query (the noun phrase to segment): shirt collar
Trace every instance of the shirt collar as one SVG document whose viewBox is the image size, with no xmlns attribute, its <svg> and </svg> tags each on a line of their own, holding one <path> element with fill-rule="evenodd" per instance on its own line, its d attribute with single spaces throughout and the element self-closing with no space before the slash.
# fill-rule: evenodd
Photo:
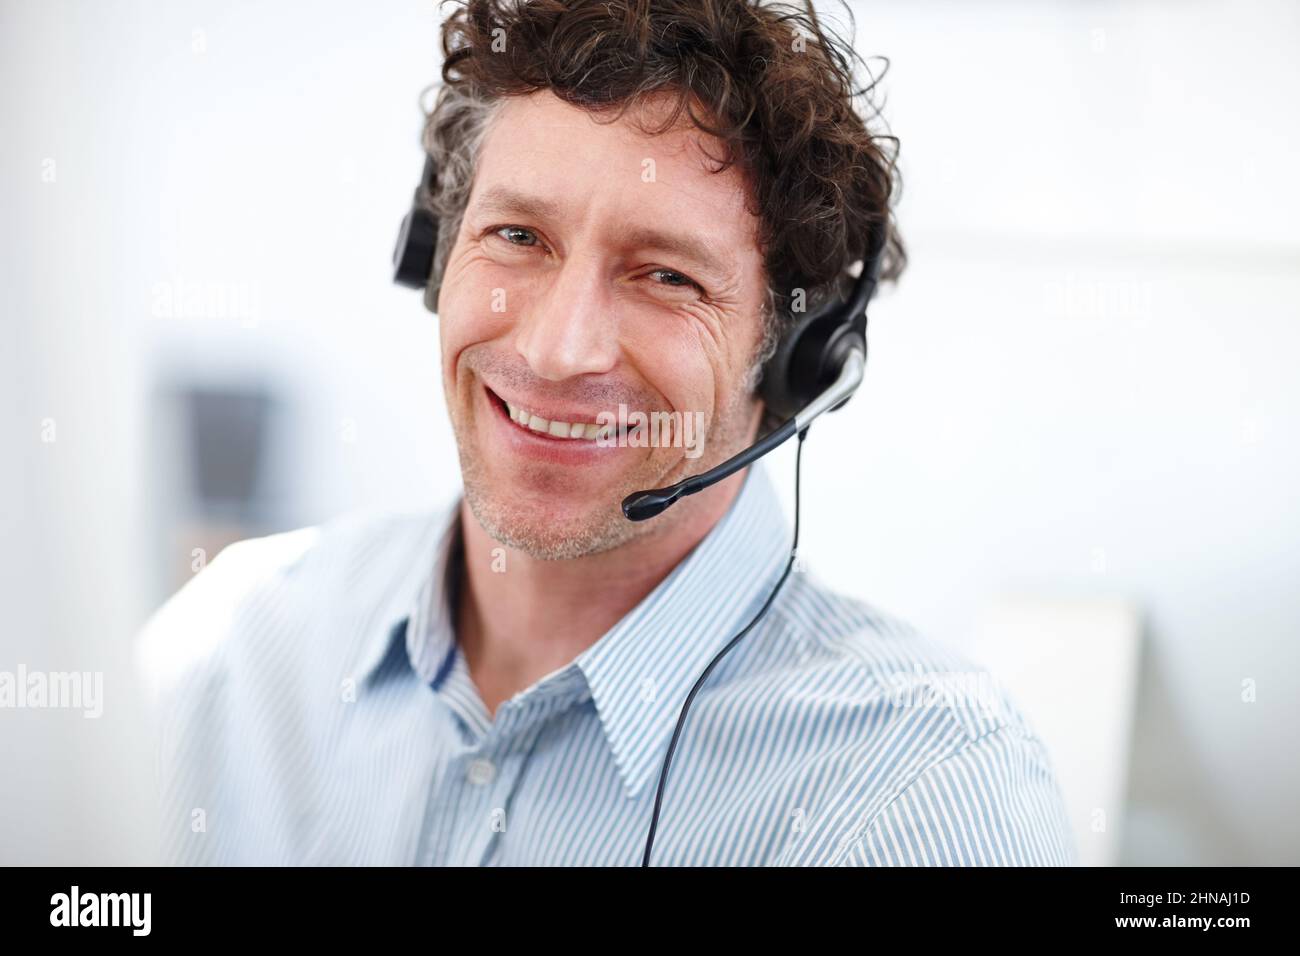
<svg viewBox="0 0 1300 956">
<path fill-rule="evenodd" d="M 545 679 L 562 681 L 575 670 L 585 679 L 627 796 L 635 798 L 658 768 L 685 697 L 710 660 L 757 613 L 789 557 L 790 540 L 781 506 L 762 464 L 750 465 L 740 490 L 726 513 L 701 541 L 636 607 L 567 667 Z M 399 645 L 404 646 L 411 666 L 424 682 L 438 684 L 453 656 L 454 620 L 447 588 L 449 563 L 462 560 L 460 545 L 460 496 L 433 526 L 441 532 L 435 548 L 413 562 L 417 577 L 397 594 L 378 618 L 382 625 L 365 648 L 353 673 L 368 682 Z"/>
<path fill-rule="evenodd" d="M 574 663 L 586 677 L 607 739 L 629 797 L 635 797 L 658 768 L 684 700 L 711 658 L 755 616 L 789 557 L 790 544 L 781 507 L 764 469 L 758 464 L 750 466 L 741 489 L 725 515 L 686 558 L 658 586 Z"/>
<path fill-rule="evenodd" d="M 370 683 L 397 646 L 409 646 L 419 630 L 414 626 L 428 608 L 448 615 L 446 587 L 448 564 L 453 557 L 459 559 L 461 498 L 458 494 L 449 506 L 433 514 L 424 532 L 418 536 L 416 547 L 405 563 L 408 570 L 383 599 L 375 617 L 376 625 L 355 658 L 351 672 L 363 684 Z M 452 633 L 451 621 L 448 617 L 442 630 L 449 641 Z"/>
</svg>

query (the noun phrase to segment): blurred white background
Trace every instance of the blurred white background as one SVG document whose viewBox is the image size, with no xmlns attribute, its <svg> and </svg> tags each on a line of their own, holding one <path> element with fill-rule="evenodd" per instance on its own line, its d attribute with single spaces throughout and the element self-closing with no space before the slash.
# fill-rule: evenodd
<svg viewBox="0 0 1300 956">
<path fill-rule="evenodd" d="M 856 3 L 858 51 L 889 56 L 887 117 L 901 140 L 908 274 L 873 307 L 868 381 L 852 405 L 814 428 L 805 453 L 805 555 L 822 576 L 953 646 L 979 652 L 980 625 L 1010 596 L 1135 608 L 1142 624 L 1135 702 L 1085 681 L 1070 704 L 1135 716 L 1110 773 L 1121 788 L 1102 829 L 1081 834 L 1085 859 L 1137 863 L 1300 863 L 1300 676 L 1300 455 L 1298 451 L 1300 317 L 1300 8 L 1291 2 L 914 2 Z M 427 508 L 456 491 L 460 479 L 439 386 L 435 319 L 389 279 L 392 240 L 419 173 L 419 92 L 437 76 L 436 9 L 429 3 L 2 0 L 0 11 L 0 193 L 3 211 L 0 425 L 3 429 L 0 669 L 104 671 L 105 713 L 0 710 L 0 863 L 152 862 L 151 761 L 129 655 L 135 629 L 193 567 L 231 537 L 306 524 L 355 508 Z M 770 461 L 771 474 L 789 490 L 790 454 Z M 1071 665 L 1058 660 L 1055 682 L 1070 686 Z"/>
</svg>

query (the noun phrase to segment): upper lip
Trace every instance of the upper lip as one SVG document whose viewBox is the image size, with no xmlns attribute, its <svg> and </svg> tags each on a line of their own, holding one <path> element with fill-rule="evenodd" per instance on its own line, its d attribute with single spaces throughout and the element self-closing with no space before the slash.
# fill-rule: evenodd
<svg viewBox="0 0 1300 956">
<path fill-rule="evenodd" d="M 601 424 L 598 417 L 602 412 L 613 413 L 608 409 L 591 410 L 557 404 L 549 404 L 542 400 L 514 398 L 485 383 L 485 387 L 493 394 L 514 407 L 525 409 L 532 415 L 551 421 L 588 424 Z"/>
</svg>

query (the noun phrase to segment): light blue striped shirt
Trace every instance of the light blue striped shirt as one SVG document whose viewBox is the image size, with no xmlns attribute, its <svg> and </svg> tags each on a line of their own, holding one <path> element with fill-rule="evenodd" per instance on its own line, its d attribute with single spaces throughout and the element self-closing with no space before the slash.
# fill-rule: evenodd
<svg viewBox="0 0 1300 956">
<path fill-rule="evenodd" d="M 226 549 L 153 616 L 138 645 L 158 711 L 163 846 L 167 861 L 184 864 L 631 865 L 640 863 L 661 764 L 683 699 L 709 660 L 758 611 L 789 557 L 789 529 L 763 467 L 753 466 L 729 512 L 659 586 L 590 648 L 488 714 L 455 641 L 445 573 L 460 561 L 458 507 L 423 515 L 350 517 L 315 528 L 241 542 Z M 1078 862 L 1045 748 L 990 676 L 875 608 L 830 592 L 798 564 L 765 617 L 718 665 L 692 706 L 672 764 L 654 849 L 655 865 L 1058 865 Z"/>
</svg>

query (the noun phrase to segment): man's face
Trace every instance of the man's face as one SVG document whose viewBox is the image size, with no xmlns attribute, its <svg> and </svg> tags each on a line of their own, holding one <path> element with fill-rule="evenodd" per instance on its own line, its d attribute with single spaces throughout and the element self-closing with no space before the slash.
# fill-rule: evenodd
<svg viewBox="0 0 1300 956">
<path fill-rule="evenodd" d="M 619 504 L 630 492 L 663 486 L 712 467 L 751 441 L 762 408 L 745 386 L 762 339 L 760 308 L 765 294 L 757 219 L 744 209 L 747 185 L 738 165 L 714 175 L 702 147 L 719 156 L 719 145 L 686 125 L 653 137 L 638 130 L 628 118 L 601 122 L 545 91 L 507 101 L 484 139 L 467 208 L 445 271 L 439 301 L 444 387 L 459 450 L 467 499 L 478 521 L 496 540 L 540 558 L 570 558 L 602 551 L 690 516 L 685 507 L 644 523 L 629 522 Z M 646 414 L 646 432 L 589 437 L 595 427 L 619 416 L 634 425 Z"/>
</svg>

